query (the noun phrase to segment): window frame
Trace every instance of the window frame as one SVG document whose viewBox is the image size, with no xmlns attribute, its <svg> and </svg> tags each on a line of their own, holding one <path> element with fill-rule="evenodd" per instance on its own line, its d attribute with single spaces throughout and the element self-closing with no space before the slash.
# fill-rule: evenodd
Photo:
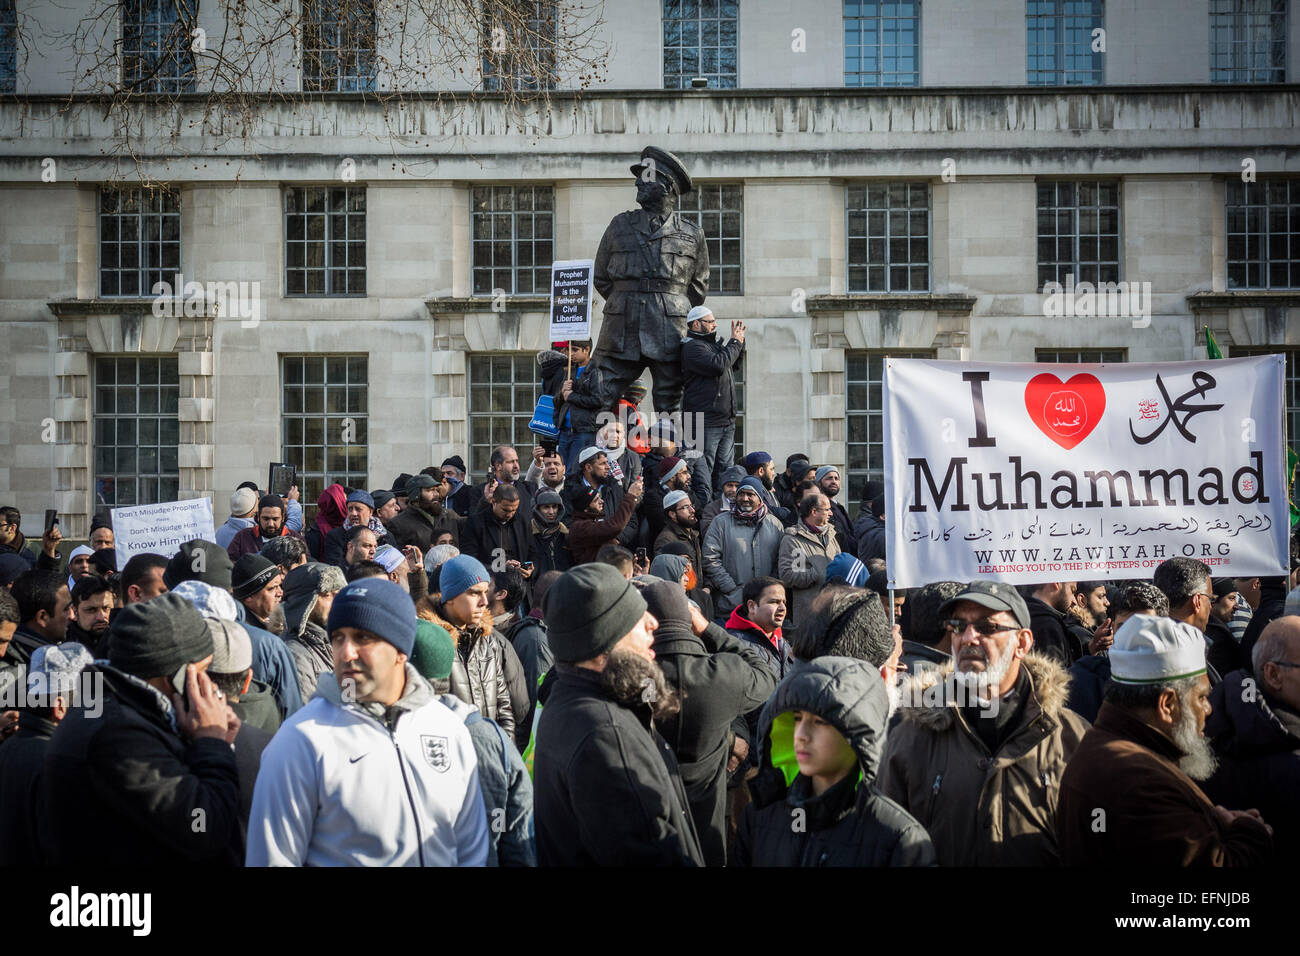
<svg viewBox="0 0 1300 956">
<path fill-rule="evenodd" d="M 905 0 L 913 5 L 914 15 L 910 17 L 888 17 L 882 12 L 870 16 L 856 15 L 850 16 L 847 11 L 848 4 L 859 0 L 841 0 L 842 22 L 842 36 L 844 52 L 843 72 L 845 88 L 865 89 L 916 88 L 921 86 L 922 49 L 921 38 L 923 7 L 922 0 Z M 878 68 L 873 74 L 859 70 L 852 73 L 848 70 L 849 31 L 851 22 L 861 23 L 871 20 L 878 21 L 877 36 L 878 42 L 875 48 L 878 65 L 883 65 L 885 45 L 883 40 L 884 23 L 887 19 L 901 22 L 910 19 L 914 28 L 914 41 L 911 54 L 915 69 L 907 74 L 896 72 L 889 74 Z M 886 75 L 897 77 L 907 75 L 913 77 L 913 82 L 883 82 Z M 861 78 L 875 76 L 877 83 L 850 82 L 850 76 Z M 860 51 L 868 48 L 856 43 L 855 48 Z M 858 37 L 863 33 L 859 25 Z M 882 9 L 882 5 L 877 5 L 878 12 Z"/>
<path fill-rule="evenodd" d="M 936 359 L 935 349 L 846 349 L 844 374 L 845 419 L 845 455 L 844 486 L 850 501 L 860 503 L 860 493 L 850 491 L 871 480 L 883 481 L 889 465 L 884 455 L 883 417 L 884 413 L 883 378 L 886 361 L 891 358 L 907 358 Z M 865 419 L 866 436 L 864 441 L 853 441 L 851 422 L 854 415 Z M 869 463 L 872 445 L 880 445 L 881 463 L 877 476 Z M 853 449 L 857 447 L 865 448 L 865 466 L 853 467 Z M 854 362 L 860 360 L 864 362 L 866 377 L 861 379 L 851 378 Z M 871 422 L 874 415 L 880 421 L 880 441 L 872 441 Z M 880 388 L 880 405 L 874 409 L 870 406 L 872 385 Z M 861 407 L 855 406 L 853 400 L 854 388 L 862 388 L 866 400 Z M 873 357 L 880 357 L 880 378 L 871 379 Z"/>
<path fill-rule="evenodd" d="M 17 0 L 0 0 L 0 93 L 13 93 L 17 91 L 18 59 Z"/>
<path fill-rule="evenodd" d="M 1086 28 L 1088 54 L 1092 62 L 1087 82 L 1071 80 L 1071 76 L 1082 73 L 1067 66 L 1071 59 L 1070 50 L 1064 39 L 1059 43 L 1052 43 L 1045 55 L 1035 41 L 1035 22 L 1054 20 L 1053 32 L 1069 36 L 1070 21 L 1080 18 L 1068 12 L 1069 7 L 1082 0 L 1026 0 L 1025 10 L 1026 32 L 1026 85 L 1037 87 L 1075 87 L 1104 86 L 1106 82 L 1106 66 L 1104 53 L 1091 51 L 1092 33 L 1096 28 L 1106 29 L 1106 17 L 1105 0 L 1083 0 L 1097 5 L 1096 21 Z M 1055 11 L 1047 14 L 1032 12 L 1037 4 L 1054 4 Z M 1035 69 L 1034 64 L 1036 55 L 1039 63 L 1048 58 L 1053 64 L 1052 69 Z"/>
<path fill-rule="evenodd" d="M 469 188 L 470 236 L 469 274 L 471 296 L 480 297 L 496 296 L 498 288 L 507 296 L 530 295 L 549 295 L 551 266 L 556 260 L 556 188 L 553 182 L 494 183 L 473 183 Z M 511 280 L 509 289 L 496 284 L 497 274 L 505 268 L 496 264 L 494 247 L 503 241 L 494 235 L 498 216 L 509 216 L 511 237 L 509 241 L 511 260 L 508 270 Z M 549 215 L 549 230 L 550 260 L 544 267 L 538 265 L 535 255 L 539 241 L 535 231 L 539 212 Z M 531 265 L 519 265 L 519 244 L 522 240 L 530 243 L 534 261 Z M 476 224 L 483 215 L 489 217 L 492 235 L 484 239 L 476 238 Z M 499 190 L 511 190 L 510 210 L 497 210 L 494 205 Z M 533 271 L 533 290 L 520 291 L 519 273 L 522 268 Z M 519 236 L 519 213 L 530 213 L 529 230 L 534 234 L 524 239 Z M 476 209 L 476 192 L 488 189 L 490 208 L 483 212 Z M 476 281 L 476 274 L 484 270 L 491 276 L 492 288 L 481 292 Z M 532 190 L 529 200 L 532 209 L 519 210 L 519 192 L 522 188 Z M 538 189 L 549 193 L 549 209 L 536 210 Z M 478 266 L 476 260 L 478 250 L 486 246 L 491 262 L 485 267 Z"/>
<path fill-rule="evenodd" d="M 106 299 L 138 299 L 155 297 L 153 287 L 158 281 L 173 285 L 175 276 L 184 272 L 184 193 L 171 185 L 151 189 L 141 186 L 110 187 L 99 185 L 96 196 L 97 202 L 96 224 L 97 286 L 99 297 Z M 157 212 L 141 209 L 134 214 L 120 212 L 124 195 L 134 197 L 140 207 L 156 198 L 175 199 L 175 212 L 163 209 Z M 136 249 L 137 262 L 134 268 L 138 285 L 137 293 L 122 293 L 121 276 L 133 270 L 121 265 L 122 249 L 132 246 Z M 105 223 L 106 215 L 117 220 L 118 238 L 110 241 L 117 247 L 117 266 L 105 266 Z M 136 239 L 122 240 L 122 221 L 133 218 L 136 223 Z M 158 218 L 159 240 L 153 241 L 146 238 L 146 218 Z M 162 254 L 166 245 L 175 245 L 176 263 L 175 268 L 163 265 Z M 152 268 L 147 265 L 147 251 L 152 244 L 159 249 L 159 264 Z M 118 275 L 117 292 L 105 292 L 105 276 L 110 272 Z M 175 219 L 175 240 L 164 240 L 162 236 L 168 219 Z M 110 195 L 116 195 L 118 211 L 104 212 L 105 200 Z M 173 288 L 170 293 L 175 297 L 183 296 L 183 290 Z"/>
<path fill-rule="evenodd" d="M 495 70 L 494 52 L 491 48 L 494 38 L 490 6 L 511 0 L 487 0 L 483 3 L 480 60 L 480 81 L 484 92 L 551 92 L 558 88 L 559 7 L 558 0 L 521 0 L 532 5 L 540 14 L 530 18 L 530 24 L 541 23 L 540 10 L 549 6 L 551 15 L 551 36 L 545 40 L 540 37 L 540 30 L 529 37 L 538 39 L 536 59 L 540 62 L 545 58 L 541 48 L 549 41 L 549 71 L 544 78 L 518 71 L 518 61 L 507 55 L 502 56 L 501 62 L 509 66 L 509 72 Z M 508 74 L 510 88 L 505 88 Z"/>
<path fill-rule="evenodd" d="M 855 180 L 846 182 L 844 189 L 845 241 L 845 289 L 849 295 L 884 295 L 929 293 L 933 285 L 933 207 L 934 193 L 930 183 L 924 180 Z M 924 289 L 911 288 L 911 271 L 921 267 L 911 260 L 912 191 L 915 186 L 924 189 L 926 259 L 924 263 L 925 275 Z M 905 212 L 909 230 L 906 237 L 895 237 L 891 231 L 891 213 Z M 892 241 L 905 241 L 908 246 L 908 262 L 904 265 L 894 265 L 890 246 Z M 871 232 L 872 213 L 883 213 L 886 232 L 883 236 L 873 236 Z M 893 288 L 892 271 L 897 268 L 905 268 L 908 278 L 906 289 Z M 886 204 L 883 208 L 871 208 L 871 190 L 885 188 Z M 896 209 L 893 204 L 893 190 L 896 186 L 906 188 L 906 206 Z M 873 263 L 871 259 L 872 241 L 880 241 L 885 255 L 884 263 Z M 871 288 L 871 270 L 883 269 L 885 288 Z M 856 236 L 851 227 L 852 218 L 856 214 L 863 215 L 864 233 Z M 852 251 L 856 241 L 864 243 L 865 258 L 860 261 L 854 259 Z M 856 206 L 850 204 L 854 189 L 863 189 L 863 202 Z M 865 270 L 866 286 L 855 285 L 854 270 Z"/>
<path fill-rule="evenodd" d="M 1281 43 L 1282 49 L 1281 67 L 1265 67 L 1269 71 L 1276 70 L 1281 74 L 1273 79 L 1255 79 L 1252 75 L 1259 71 L 1254 65 L 1243 67 L 1218 67 L 1215 60 L 1224 57 L 1223 51 L 1216 45 L 1216 36 L 1220 31 L 1220 25 L 1216 23 L 1216 19 L 1228 21 L 1226 25 L 1230 36 L 1226 58 L 1232 59 L 1233 47 L 1240 44 L 1231 38 L 1244 33 L 1248 38 L 1241 43 L 1245 48 L 1247 62 L 1253 60 L 1255 52 L 1250 45 L 1250 27 L 1252 18 L 1262 15 L 1244 10 L 1240 11 L 1216 12 L 1215 6 L 1224 0 L 1209 0 L 1208 8 L 1209 24 L 1209 35 L 1208 42 L 1210 83 L 1259 85 L 1282 84 L 1288 82 L 1288 62 L 1290 51 L 1290 2 L 1284 2 L 1280 14 L 1280 38 L 1275 35 L 1264 41 L 1269 45 Z M 1243 72 L 1247 74 L 1247 78 L 1215 75 L 1225 73 L 1239 74 Z M 1252 0 L 1228 0 L 1234 4 L 1249 3 Z M 1262 16 L 1270 18 L 1276 14 L 1271 11 Z"/>
<path fill-rule="evenodd" d="M 1119 348 L 1090 348 L 1082 349 L 1064 348 L 1041 348 L 1035 350 L 1035 364 L 1117 364 L 1128 363 L 1127 348 Z M 1084 358 L 1087 353 L 1096 353 L 1097 358 Z M 1073 357 L 1062 357 L 1069 352 Z M 1049 354 L 1056 354 L 1055 358 L 1048 357 Z"/>
<path fill-rule="evenodd" d="M 1124 282 L 1124 194 L 1122 177 L 1097 179 L 1041 178 L 1035 180 L 1035 257 L 1036 291 L 1041 291 L 1048 282 L 1066 283 L 1067 276 L 1073 275 L 1076 284 L 1084 282 Z M 1107 186 L 1115 187 L 1115 273 L 1113 277 L 1102 275 L 1102 267 L 1113 264 L 1108 260 L 1102 261 L 1101 242 L 1112 234 L 1101 231 L 1101 212 L 1112 207 L 1101 202 L 1100 190 Z M 1071 257 L 1068 270 L 1059 257 L 1062 234 L 1058 229 L 1045 237 L 1042 231 L 1041 217 L 1045 212 L 1054 214 L 1058 227 L 1061 210 L 1072 210 Z M 1097 231 L 1088 234 L 1087 238 L 1096 240 L 1097 258 L 1085 264 L 1096 269 L 1098 274 L 1090 278 L 1083 276 L 1084 263 L 1081 257 L 1081 244 L 1085 236 L 1081 229 L 1081 209 L 1097 210 Z M 1098 190 L 1097 203 L 1085 206 L 1079 203 L 1079 189 L 1083 186 L 1092 186 Z M 1073 186 L 1074 204 L 1065 206 L 1059 204 L 1060 189 L 1064 185 Z M 1042 242 L 1054 241 L 1057 257 L 1046 264 L 1042 257 Z M 1052 205 L 1044 206 L 1039 203 L 1040 188 L 1051 185 L 1053 192 Z M 1045 280 L 1043 271 L 1050 267 L 1054 273 Z"/>
<path fill-rule="evenodd" d="M 1273 228 L 1274 215 L 1279 215 L 1289 223 L 1294 220 L 1300 224 L 1300 176 L 1264 178 L 1252 183 L 1243 183 L 1237 177 L 1225 180 L 1224 199 L 1225 244 L 1224 249 L 1225 280 L 1229 291 L 1287 291 L 1300 289 L 1300 229 L 1292 230 L 1289 226 L 1284 233 L 1274 233 Z M 1285 237 L 1289 255 L 1275 259 L 1272 250 L 1275 238 Z M 1273 203 L 1269 197 L 1270 187 L 1285 186 L 1288 197 L 1284 203 Z M 1279 262 L 1288 273 L 1287 284 L 1273 283 L 1274 262 Z M 1232 246 L 1237 236 L 1242 237 L 1246 258 L 1232 258 Z M 1256 284 L 1249 283 L 1251 264 L 1258 264 L 1263 282 Z M 1232 225 L 1234 210 L 1239 210 L 1245 229 L 1233 230 Z M 1238 282 L 1233 275 L 1234 267 L 1245 268 L 1246 283 Z M 1259 228 L 1253 231 L 1249 228 L 1253 209 L 1259 220 Z M 1263 202 L 1250 202 L 1253 190 L 1263 192 Z M 1258 257 L 1252 259 L 1249 254 L 1253 240 L 1259 251 Z M 1232 193 L 1241 191 L 1243 202 L 1232 203 Z M 1291 281 L 1289 273 L 1295 273 L 1297 281 Z"/>
<path fill-rule="evenodd" d="M 532 417 L 542 388 L 536 369 L 536 356 L 534 352 L 486 351 L 467 354 L 466 383 L 467 466 L 472 476 L 486 475 L 492 448 L 505 444 L 520 448 L 530 448 L 537 443 L 537 437 L 526 428 Z M 497 387 L 509 388 L 511 403 L 508 409 L 493 409 L 492 390 Z M 496 380 L 497 361 L 509 361 L 511 373 L 509 384 Z M 487 443 L 475 440 L 475 420 L 487 420 Z M 484 394 L 488 395 L 488 409 L 480 411 L 475 410 L 475 398 Z M 487 382 L 481 381 L 476 371 L 484 362 L 489 373 Z M 495 422 L 509 418 L 511 425 L 508 436 Z M 521 455 L 521 470 L 527 469 L 527 455 Z M 527 388 L 532 397 L 526 399 L 520 392 Z"/>
<path fill-rule="evenodd" d="M 377 90 L 378 72 L 378 0 L 298 0 L 300 31 L 297 39 L 300 92 L 325 94 L 334 93 L 372 93 Z M 352 27 L 337 18 L 339 4 L 353 5 L 363 3 L 370 4 L 370 46 L 344 46 L 345 42 L 356 38 Z M 332 46 L 319 45 L 309 48 L 309 27 L 322 35 L 327 31 L 326 23 L 338 34 L 338 42 Z M 371 59 L 369 75 L 362 76 L 359 67 L 355 73 L 346 73 L 341 65 L 346 57 L 349 66 L 359 66 L 363 54 L 368 51 Z M 332 76 L 332 85 L 325 84 L 330 75 L 325 68 L 325 59 L 322 54 L 332 53 L 338 71 Z M 320 66 L 317 72 L 309 71 L 308 64 L 313 59 Z M 322 16 L 313 15 L 318 10 Z"/>
<path fill-rule="evenodd" d="M 740 0 L 716 0 L 719 16 L 707 18 L 697 15 L 689 19 L 681 16 L 669 17 L 669 5 L 674 4 L 681 10 L 689 0 L 663 0 L 660 4 L 660 61 L 663 90 L 691 90 L 690 80 L 697 77 L 717 78 L 717 83 L 711 82 L 707 89 L 738 89 L 740 72 Z M 673 44 L 670 49 L 676 50 L 679 69 L 671 74 L 668 70 L 668 58 L 670 54 L 669 23 L 674 21 L 680 29 L 689 23 L 695 26 L 698 40 L 694 47 L 697 52 L 696 61 L 700 69 L 689 75 L 680 68 L 682 51 L 689 48 L 684 42 Z M 735 65 L 734 77 L 721 73 L 722 50 L 727 49 L 722 42 L 722 24 L 728 21 L 734 24 L 734 36 L 732 49 Z M 718 43 L 707 48 L 704 39 L 706 19 L 717 23 Z M 711 72 L 704 69 L 704 52 L 706 48 L 717 51 L 719 69 Z M 730 7 L 734 13 L 729 17 L 724 17 L 721 12 L 724 6 Z M 677 77 L 677 85 L 668 84 L 671 77 Z M 700 9 L 697 3 L 694 9 Z"/>
<path fill-rule="evenodd" d="M 179 464 L 180 422 L 178 411 L 180 392 L 179 356 L 174 354 L 95 354 L 91 369 L 93 397 L 91 404 L 91 479 L 95 506 L 120 507 L 178 501 L 181 468 Z M 142 389 L 156 388 L 157 403 L 153 411 L 143 411 Z M 147 449 L 155 450 L 155 469 L 143 473 L 140 468 L 141 455 Z M 133 482 L 133 500 L 125 501 L 120 498 L 120 483 L 124 478 Z M 114 462 L 112 469 L 100 468 L 101 451 L 113 448 Z M 127 472 L 120 470 L 121 453 L 129 449 L 135 466 Z M 156 363 L 156 374 L 151 382 L 140 373 L 142 362 Z M 120 410 L 123 387 L 131 388 L 133 409 Z M 120 382 L 120 370 L 124 362 L 133 368 L 133 382 Z M 155 500 L 147 501 L 141 490 L 143 482 L 154 482 Z M 113 411 L 101 411 L 105 388 L 112 391 Z M 154 422 L 154 439 L 145 441 L 141 421 Z M 112 501 L 105 500 L 101 481 L 113 481 Z M 164 442 L 164 424 L 169 424 L 176 441 Z M 106 381 L 105 362 L 113 364 L 113 381 Z M 112 443 L 101 440 L 105 426 L 112 429 Z M 119 440 L 122 425 L 131 422 L 128 437 Z M 165 455 L 170 451 L 175 468 L 165 468 Z M 170 400 L 164 395 L 164 389 L 170 392 Z M 175 482 L 169 490 L 165 482 Z"/>
<path fill-rule="evenodd" d="M 369 377 L 369 352 L 282 352 L 278 354 L 280 438 L 280 461 L 295 465 L 306 521 L 313 515 L 320 492 L 332 482 L 346 485 L 359 478 L 358 487 L 368 487 L 370 466 Z M 353 420 L 360 438 L 350 441 L 329 441 L 334 428 L 341 426 L 345 433 L 348 419 Z M 308 468 L 307 449 L 320 449 L 320 468 Z M 340 448 L 344 449 L 344 468 L 331 468 L 332 453 Z M 309 441 L 308 421 L 319 421 L 320 442 Z M 331 379 L 331 363 L 342 362 L 343 380 Z M 331 409 L 332 389 L 342 394 L 343 407 Z M 360 446 L 361 467 L 353 467 L 351 449 Z M 301 422 L 301 441 L 293 441 L 293 421 Z M 308 396 L 308 389 L 319 389 L 319 410 Z M 301 400 L 296 411 L 289 390 L 298 388 Z M 309 363 L 319 364 L 319 381 L 307 381 L 316 369 L 309 369 Z M 359 361 L 364 381 L 354 381 L 354 369 Z M 354 402 L 353 389 L 361 388 L 362 400 Z M 293 363 L 298 362 L 295 381 Z"/>
<path fill-rule="evenodd" d="M 678 206 L 678 214 L 700 227 L 705 234 L 706 246 L 717 243 L 719 254 L 716 259 L 710 248 L 710 272 L 708 296 L 743 296 L 745 272 L 744 213 L 744 180 L 695 182 L 693 191 L 684 196 Z M 733 212 L 739 216 L 738 235 L 733 237 L 720 235 L 711 236 L 704 225 L 704 217 L 717 215 L 720 231 L 724 218 Z M 737 263 L 725 263 L 721 261 L 724 241 L 738 243 L 739 255 Z M 700 205 L 703 190 L 718 189 L 718 204 L 716 208 L 703 209 Z M 739 204 L 735 210 L 728 210 L 724 205 L 725 190 L 733 187 L 739 190 Z M 722 290 L 722 272 L 724 268 L 730 272 L 734 272 L 737 278 L 736 290 Z M 683 208 L 683 203 L 690 197 L 695 197 L 696 205 L 690 209 Z M 717 278 L 717 288 L 713 287 Z"/>
<path fill-rule="evenodd" d="M 365 299 L 369 294 L 369 254 L 368 187 L 364 184 L 295 184 L 282 186 L 281 193 L 282 260 L 283 297 L 299 299 L 342 298 Z M 360 241 L 363 259 L 361 267 L 355 267 L 346 262 L 341 267 L 333 262 L 334 251 L 341 243 L 346 259 L 350 259 L 350 250 L 358 241 L 351 238 L 351 224 L 346 220 L 360 214 L 364 235 Z M 321 213 L 309 210 L 309 192 L 317 189 L 325 195 L 325 208 Z M 324 236 L 319 239 L 309 238 L 311 216 L 324 216 Z M 316 292 L 309 291 L 309 276 L 317 270 L 324 273 L 324 291 Z M 310 248 L 317 243 L 322 244 L 322 266 L 308 266 Z M 302 238 L 291 238 L 290 216 L 303 218 Z M 290 248 L 299 245 L 303 247 L 302 265 L 291 265 Z M 303 280 L 302 291 L 292 291 L 290 277 L 291 272 L 301 272 Z M 354 272 L 361 275 L 363 290 L 356 292 L 350 291 L 350 277 Z M 349 287 L 341 292 L 334 289 L 334 273 L 343 271 L 344 284 Z M 341 212 L 331 209 L 337 191 L 343 191 L 344 208 Z M 302 193 L 300 209 L 291 212 L 289 208 L 290 195 Z M 333 225 L 340 217 L 344 222 L 344 234 L 341 239 L 333 234 Z M 362 196 L 363 208 L 358 212 L 350 208 L 354 194 Z"/>
<path fill-rule="evenodd" d="M 148 94 L 194 93 L 197 87 L 197 59 L 192 48 L 191 32 L 184 30 L 186 14 L 190 23 L 197 23 L 199 0 L 118 0 L 119 25 L 118 40 L 120 45 L 119 78 L 123 87 L 137 93 Z M 134 4 L 145 16 L 133 20 L 128 18 L 128 11 Z M 166 6 L 175 14 L 174 19 L 164 24 L 161 14 Z M 159 73 L 159 64 L 170 64 L 179 68 L 165 73 Z M 179 40 L 176 46 L 163 50 L 163 40 Z M 159 48 L 150 56 L 147 45 L 156 39 Z M 130 67 L 149 63 L 153 69 L 133 71 Z M 128 41 L 139 39 L 140 47 L 128 49 Z M 136 37 L 128 36 L 129 24 L 139 30 Z M 191 8 L 183 11 L 182 6 Z"/>
</svg>

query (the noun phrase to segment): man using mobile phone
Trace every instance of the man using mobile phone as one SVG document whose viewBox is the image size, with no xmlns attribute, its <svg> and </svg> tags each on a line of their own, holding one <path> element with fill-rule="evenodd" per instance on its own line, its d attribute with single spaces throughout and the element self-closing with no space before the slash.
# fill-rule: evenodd
<svg viewBox="0 0 1300 956">
<path fill-rule="evenodd" d="M 213 641 L 206 623 L 190 602 L 175 594 L 165 594 L 122 609 L 110 630 L 108 661 L 90 665 L 82 672 L 83 684 L 98 690 L 60 723 L 49 742 L 42 780 L 42 799 L 48 811 L 42 841 L 48 865 L 93 866 L 111 861 L 143 866 L 237 865 L 239 783 L 233 743 L 241 725 L 222 693 L 205 674 L 213 656 Z M 172 679 L 183 672 L 185 694 L 178 694 Z"/>
</svg>

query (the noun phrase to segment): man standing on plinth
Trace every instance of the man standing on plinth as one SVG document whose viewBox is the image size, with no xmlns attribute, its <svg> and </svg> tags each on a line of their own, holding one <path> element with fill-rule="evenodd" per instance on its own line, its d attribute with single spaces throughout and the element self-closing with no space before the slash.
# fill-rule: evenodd
<svg viewBox="0 0 1300 956">
<path fill-rule="evenodd" d="M 594 265 L 593 284 L 605 301 L 601 334 L 589 367 L 567 397 L 570 404 L 598 412 L 613 409 L 626 388 L 648 365 L 653 377 L 653 405 L 657 411 L 676 411 L 681 405 L 683 382 L 680 361 L 681 342 L 686 336 L 686 316 L 692 306 L 703 303 L 708 289 L 709 259 L 702 228 L 682 218 L 675 208 L 680 198 L 693 190 L 691 179 L 681 162 L 670 152 L 651 146 L 642 151 L 640 161 L 630 167 L 637 182 L 637 199 L 640 209 L 621 213 L 611 221 L 600 242 Z"/>
</svg>

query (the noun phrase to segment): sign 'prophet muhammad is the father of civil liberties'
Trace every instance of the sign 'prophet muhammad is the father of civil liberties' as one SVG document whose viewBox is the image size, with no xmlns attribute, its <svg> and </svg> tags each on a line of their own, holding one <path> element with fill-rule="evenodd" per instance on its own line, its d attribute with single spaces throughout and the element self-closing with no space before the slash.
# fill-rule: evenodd
<svg viewBox="0 0 1300 956">
<path fill-rule="evenodd" d="M 1210 566 L 1214 576 L 1285 575 L 1289 560 L 1289 511 L 1283 419 L 1284 358 L 1273 355 L 1225 360 L 1151 364 L 1057 365 L 979 363 L 892 359 L 885 364 L 884 407 L 889 586 L 910 587 L 941 580 L 999 579 L 1015 584 L 1098 579 L 1150 579 L 1156 566 L 1170 557 L 1193 557 Z"/>
</svg>

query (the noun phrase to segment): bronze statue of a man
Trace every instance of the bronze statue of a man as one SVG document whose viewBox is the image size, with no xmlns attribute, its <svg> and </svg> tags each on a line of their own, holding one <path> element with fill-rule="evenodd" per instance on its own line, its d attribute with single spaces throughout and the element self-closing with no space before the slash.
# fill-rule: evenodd
<svg viewBox="0 0 1300 956">
<path fill-rule="evenodd" d="M 569 402 L 598 411 L 612 409 L 631 382 L 648 366 L 653 376 L 653 406 L 660 411 L 674 411 L 680 408 L 683 384 L 680 362 L 681 341 L 686 337 L 686 316 L 692 306 L 704 303 L 709 283 L 709 260 L 702 228 L 682 218 L 676 210 L 678 199 L 693 190 L 693 184 L 681 161 L 669 152 L 650 145 L 641 152 L 640 162 L 630 166 L 637 182 L 637 202 L 641 208 L 616 215 L 602 237 L 594 263 L 593 285 L 605 300 L 601 334 L 589 366 L 577 383 Z"/>
</svg>

